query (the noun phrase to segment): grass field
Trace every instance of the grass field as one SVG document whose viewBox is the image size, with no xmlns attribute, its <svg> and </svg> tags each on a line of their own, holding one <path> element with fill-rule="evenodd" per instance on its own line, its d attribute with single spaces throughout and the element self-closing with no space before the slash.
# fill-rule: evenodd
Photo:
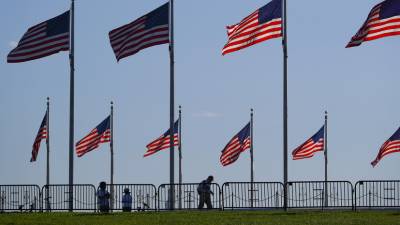
<svg viewBox="0 0 400 225">
<path fill-rule="evenodd" d="M 153 225 L 231 225 L 255 225 L 259 224 L 284 225 L 323 225 L 328 224 L 343 225 L 347 224 L 356 225 L 395 225 L 400 224 L 400 211 L 374 211 L 352 212 L 288 212 L 250 211 L 213 211 L 209 212 L 203 211 L 196 211 L 192 212 L 162 212 L 156 213 L 152 212 L 134 213 L 96 214 L 74 213 L 16 213 L 0 214 L 0 224 L 31 225 L 46 225 L 50 224 L 61 225 L 132 225 L 140 224 Z"/>
</svg>

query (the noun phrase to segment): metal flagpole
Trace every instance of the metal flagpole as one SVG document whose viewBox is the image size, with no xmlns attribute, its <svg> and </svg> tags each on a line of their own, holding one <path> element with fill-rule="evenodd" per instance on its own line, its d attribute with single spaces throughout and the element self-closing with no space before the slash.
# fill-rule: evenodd
<svg viewBox="0 0 400 225">
<path fill-rule="evenodd" d="M 325 111 L 325 120 L 324 129 L 325 127 L 324 135 L 325 133 L 324 142 L 324 147 L 325 165 L 325 175 L 324 192 L 324 196 L 325 200 L 324 203 L 326 208 L 328 205 L 328 191 L 327 193 L 328 183 L 328 145 L 328 113 L 329 112 Z"/>
<path fill-rule="evenodd" d="M 69 132 L 69 201 L 69 211 L 72 212 L 73 210 L 73 163 L 74 157 L 73 153 L 74 149 L 74 0 L 71 0 L 70 21 L 70 52 L 69 56 L 70 62 L 70 109 Z"/>
<path fill-rule="evenodd" d="M 114 202 L 114 161 L 114 156 L 113 143 L 114 139 L 113 130 L 113 103 L 111 100 L 110 124 L 110 155 L 111 153 L 110 172 L 110 210 L 112 213 Z"/>
<path fill-rule="evenodd" d="M 251 192 L 250 190 L 251 198 L 251 206 L 253 209 L 254 195 L 254 164 L 253 147 L 253 109 L 251 109 L 251 114 L 250 133 L 250 137 L 251 141 L 250 145 L 250 149 L 251 167 L 251 175 L 250 179 L 251 183 Z"/>
<path fill-rule="evenodd" d="M 173 0 L 169 0 L 170 6 L 170 18 L 169 22 L 170 28 L 170 43 L 169 47 L 170 59 L 170 180 L 169 201 L 170 205 L 169 206 L 170 209 L 173 209 L 175 200 L 174 199 L 174 185 L 173 187 L 174 181 L 174 134 L 173 136 L 174 130 L 173 132 L 174 126 L 174 19 L 173 15 L 174 10 L 173 5 Z"/>
<path fill-rule="evenodd" d="M 288 117 L 287 94 L 287 61 L 288 57 L 287 44 L 287 2 L 286 0 L 283 0 L 283 14 L 284 20 L 283 29 L 283 53 L 284 63 L 283 86 L 283 144 L 284 178 L 284 208 L 286 212 L 288 204 L 287 199 L 287 192 L 288 170 L 288 159 L 287 161 L 288 153 Z"/>
<path fill-rule="evenodd" d="M 179 152 L 179 209 L 182 209 L 182 173 L 182 146 L 181 142 L 182 136 L 181 128 L 182 120 L 181 111 L 181 107 L 179 104 L 179 135 L 178 133 L 179 140 L 179 144 L 178 148 Z"/>
<path fill-rule="evenodd" d="M 49 122 L 49 110 L 50 100 L 48 96 L 47 98 L 47 103 L 46 122 L 46 127 L 47 133 L 46 144 L 47 150 L 46 169 L 46 197 L 45 195 L 46 201 L 46 210 L 49 211 L 50 211 L 49 193 L 50 177 L 50 158 L 49 160 L 50 154 L 50 144 L 49 140 L 50 135 Z"/>
</svg>

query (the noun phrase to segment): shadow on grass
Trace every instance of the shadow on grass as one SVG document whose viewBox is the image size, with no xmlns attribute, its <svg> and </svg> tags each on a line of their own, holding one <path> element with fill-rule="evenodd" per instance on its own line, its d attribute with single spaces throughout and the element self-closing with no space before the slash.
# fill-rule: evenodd
<svg viewBox="0 0 400 225">
<path fill-rule="evenodd" d="M 304 213 L 290 212 L 278 212 L 280 213 L 276 213 L 268 214 L 268 216 L 292 216 L 301 214 L 305 214 Z"/>
<path fill-rule="evenodd" d="M 127 216 L 140 215 L 144 215 L 153 213 L 155 212 L 116 212 L 112 213 L 72 213 L 71 216 L 85 217 L 90 216 Z"/>
<path fill-rule="evenodd" d="M 94 216 L 111 216 L 115 214 L 107 213 L 77 213 L 75 214 L 76 213 L 70 215 L 81 217 Z"/>
</svg>

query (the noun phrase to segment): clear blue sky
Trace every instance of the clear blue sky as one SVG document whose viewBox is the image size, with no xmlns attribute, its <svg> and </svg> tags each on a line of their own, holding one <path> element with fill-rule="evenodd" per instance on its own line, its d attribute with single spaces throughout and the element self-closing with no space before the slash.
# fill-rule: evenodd
<svg viewBox="0 0 400 225">
<path fill-rule="evenodd" d="M 400 126 L 399 83 L 399 56 L 400 36 L 365 43 L 357 48 L 345 49 L 346 44 L 363 23 L 371 8 L 381 0 L 335 1 L 310 0 L 306 1 L 288 0 L 289 80 L 289 153 L 322 127 L 324 110 L 329 110 L 329 180 L 399 179 L 400 154 L 396 153 L 386 157 L 373 169 L 370 164 L 382 143 Z M 176 56 L 176 103 L 183 106 L 183 120 L 184 182 L 198 182 L 213 173 L 216 182 L 235 181 L 248 181 L 250 174 L 249 152 L 244 153 L 236 163 L 223 169 L 219 162 L 220 152 L 232 136 L 248 122 L 250 107 L 255 108 L 255 175 L 257 181 L 283 181 L 282 140 L 282 56 L 281 39 L 274 39 L 223 57 L 220 52 L 227 39 L 225 26 L 236 23 L 269 0 L 238 1 L 224 0 L 212 1 L 176 0 L 175 22 Z M 167 44 L 150 48 L 117 63 L 108 40 L 108 32 L 139 17 L 166 2 L 162 0 L 133 1 L 129 0 L 110 1 L 76 0 L 76 25 L 75 142 L 83 137 L 109 114 L 109 101 L 115 101 L 115 183 L 169 183 L 169 155 L 167 151 L 143 159 L 146 144 L 163 133 L 169 127 L 169 61 Z M 45 110 L 45 100 L 48 95 L 51 99 L 51 183 L 68 183 L 69 62 L 67 52 L 25 63 L 6 64 L 6 55 L 29 27 L 60 14 L 70 8 L 70 2 L 48 0 L 26 1 L 2 0 L 0 10 L 0 24 L 2 31 L 0 38 L 1 73 L 0 92 L 0 184 L 14 184 L 33 183 L 41 185 L 45 182 L 45 144 L 41 148 L 37 162 L 29 163 L 31 147 Z M 109 180 L 109 145 L 105 144 L 81 158 L 75 158 L 75 182 L 96 184 L 102 180 Z M 323 154 L 319 153 L 310 159 L 295 161 L 289 160 L 289 180 L 323 180 Z"/>
</svg>

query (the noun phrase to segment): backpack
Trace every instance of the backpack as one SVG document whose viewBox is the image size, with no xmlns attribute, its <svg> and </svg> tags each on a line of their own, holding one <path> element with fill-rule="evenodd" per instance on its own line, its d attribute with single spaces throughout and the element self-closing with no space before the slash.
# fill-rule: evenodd
<svg viewBox="0 0 400 225">
<path fill-rule="evenodd" d="M 197 191 L 199 195 L 203 192 L 204 192 L 205 186 L 204 188 L 206 181 L 204 180 L 198 185 L 197 190 Z"/>
</svg>

